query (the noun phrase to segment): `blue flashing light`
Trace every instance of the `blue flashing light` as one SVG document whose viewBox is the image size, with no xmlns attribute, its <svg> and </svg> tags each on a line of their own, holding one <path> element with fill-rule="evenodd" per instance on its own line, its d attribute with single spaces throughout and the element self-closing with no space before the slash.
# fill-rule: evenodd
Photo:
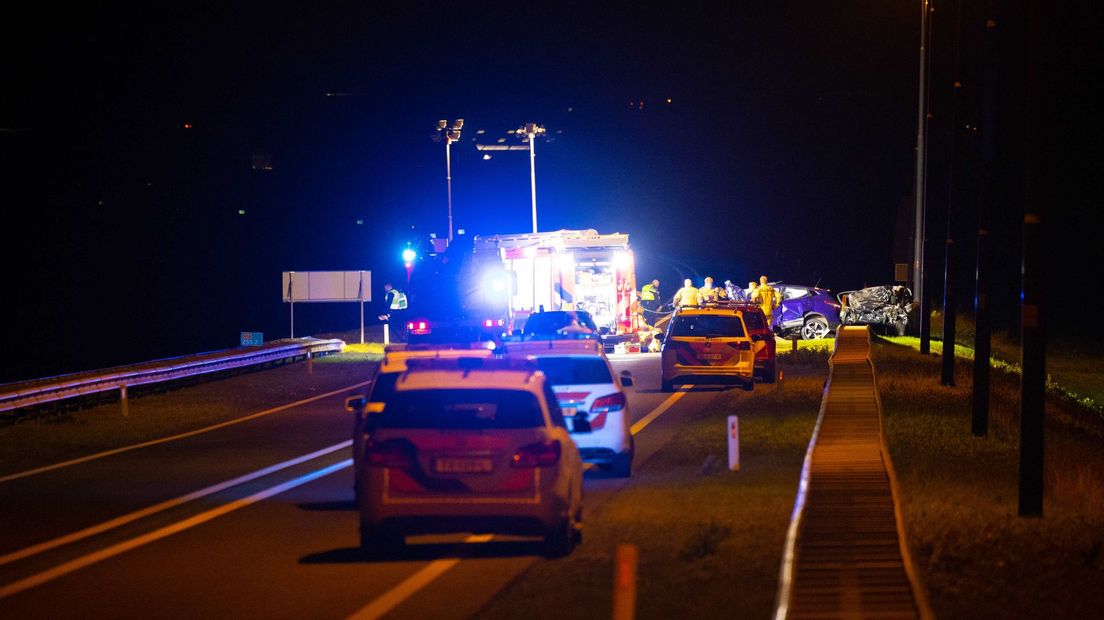
<svg viewBox="0 0 1104 620">
<path fill-rule="evenodd" d="M 409 264 L 413 263 L 417 256 L 416 250 L 408 247 L 402 251 L 401 255 L 403 262 Z"/>
</svg>

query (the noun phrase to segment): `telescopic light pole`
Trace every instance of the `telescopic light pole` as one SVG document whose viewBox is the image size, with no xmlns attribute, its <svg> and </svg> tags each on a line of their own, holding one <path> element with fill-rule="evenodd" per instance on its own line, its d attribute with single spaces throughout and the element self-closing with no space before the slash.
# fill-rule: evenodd
<svg viewBox="0 0 1104 620">
<path fill-rule="evenodd" d="M 518 129 L 515 133 L 526 136 L 529 144 L 530 162 L 531 188 L 532 216 L 533 233 L 538 233 L 535 170 L 535 138 L 546 133 L 546 128 L 530 122 Z"/>
<path fill-rule="evenodd" d="M 444 141 L 446 146 L 446 173 L 448 208 L 448 235 L 447 240 L 451 244 L 453 237 L 452 195 L 451 188 L 451 164 L 450 147 L 453 142 L 459 141 L 464 120 L 462 119 L 456 119 L 450 125 L 447 120 L 442 119 L 437 122 L 436 133 L 433 137 L 436 142 Z"/>
</svg>

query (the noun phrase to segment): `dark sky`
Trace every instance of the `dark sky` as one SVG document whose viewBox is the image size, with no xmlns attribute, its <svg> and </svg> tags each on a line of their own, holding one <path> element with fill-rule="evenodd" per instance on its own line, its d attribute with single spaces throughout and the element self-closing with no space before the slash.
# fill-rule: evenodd
<svg viewBox="0 0 1104 620">
<path fill-rule="evenodd" d="M 547 125 L 550 140 L 537 143 L 537 182 L 541 229 L 586 228 L 631 233 L 641 278 L 660 277 L 673 292 L 676 276 L 699 274 L 744 281 L 760 275 L 841 290 L 892 281 L 898 207 L 911 197 L 914 165 L 919 3 L 870 1 L 837 3 L 776 2 L 678 3 L 664 9 L 638 3 L 428 3 L 289 5 L 107 5 L 15 15 L 4 27 L 6 95 L 0 113 L 9 292 L 4 302 L 7 327 L 40 338 L 0 380 L 231 346 L 242 329 L 283 336 L 287 311 L 278 300 L 280 270 L 371 269 L 382 278 L 398 268 L 397 251 L 411 238 L 445 230 L 444 147 L 429 140 L 436 119 L 465 117 L 463 141 L 452 148 L 456 226 L 475 234 L 525 231 L 529 225 L 529 164 L 522 152 L 499 153 L 484 161 L 475 142 L 491 142 L 529 120 Z M 1047 24 L 1045 61 L 1056 89 L 1051 107 L 1053 147 L 1056 184 L 1062 184 L 1061 222 L 1101 205 L 1095 171 L 1100 133 L 1088 80 L 1101 10 L 1084 1 Z M 1013 249 L 1018 240 L 1015 180 L 1022 136 L 1022 12 L 1006 9 L 1004 112 L 1007 158 L 999 246 Z M 945 187 L 954 42 L 953 3 L 937 7 L 933 60 L 932 187 Z M 984 10 L 971 5 L 963 15 L 963 117 L 977 123 Z M 1080 265 L 1100 264 L 1095 234 L 1068 224 L 1058 229 Z M 997 297 L 1014 307 L 1018 254 L 1001 253 Z M 302 320 L 324 330 L 356 317 L 353 308 L 314 310 Z M 965 181 L 960 229 L 970 236 L 977 188 Z M 270 153 L 273 171 L 251 171 L 253 154 Z M 972 238 L 962 241 L 964 283 L 972 265 Z M 962 159 L 970 176 L 977 146 L 971 142 Z M 945 206 L 946 190 L 931 189 L 937 212 Z"/>
</svg>

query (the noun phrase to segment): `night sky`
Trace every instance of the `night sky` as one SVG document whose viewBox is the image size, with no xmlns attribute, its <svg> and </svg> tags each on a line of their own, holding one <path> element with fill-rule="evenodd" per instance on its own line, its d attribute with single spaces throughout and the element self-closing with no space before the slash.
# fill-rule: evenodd
<svg viewBox="0 0 1104 620">
<path fill-rule="evenodd" d="M 842 290 L 892 282 L 895 245 L 907 247 L 912 200 L 916 133 L 919 2 L 832 2 L 679 3 L 664 9 L 642 4 L 415 3 L 298 5 L 100 5 L 13 15 L 4 26 L 5 96 L 0 104 L 5 282 L 2 306 L 9 347 L 0 382 L 234 346 L 239 331 L 258 330 L 273 338 L 287 335 L 287 308 L 280 302 L 279 275 L 284 270 L 371 269 L 378 283 L 400 276 L 399 250 L 409 241 L 447 232 L 443 145 L 430 140 L 437 119 L 465 118 L 462 140 L 451 150 L 455 224 L 470 234 L 525 232 L 530 222 L 527 153 L 499 151 L 486 161 L 475 144 L 520 141 L 506 132 L 532 120 L 548 127 L 548 140 L 536 143 L 540 229 L 586 228 L 631 234 L 639 279 L 660 278 L 668 295 L 683 275 L 747 281 L 757 276 Z M 1101 207 L 1099 97 L 1093 93 L 1102 9 L 1086 0 L 1042 14 L 1039 55 L 1044 170 L 1055 294 L 1047 298 L 1053 333 L 1081 334 L 1101 302 L 1099 233 L 1084 223 Z M 942 274 L 951 107 L 956 51 L 963 83 L 959 126 L 978 126 L 985 6 L 964 6 L 958 46 L 954 2 L 936 5 L 933 41 L 929 179 L 931 273 Z M 998 328 L 1011 329 L 1016 321 L 1025 109 L 1023 10 L 1008 3 L 1001 11 L 1000 165 L 993 297 Z M 965 133 L 955 220 L 963 309 L 972 298 L 978 134 Z M 353 304 L 297 311 L 297 332 L 352 329 L 358 316 Z"/>
</svg>

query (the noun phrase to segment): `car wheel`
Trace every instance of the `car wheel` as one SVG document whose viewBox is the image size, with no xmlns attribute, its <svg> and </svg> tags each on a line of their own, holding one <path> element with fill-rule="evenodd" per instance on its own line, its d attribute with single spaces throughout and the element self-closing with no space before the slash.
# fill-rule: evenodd
<svg viewBox="0 0 1104 620">
<path fill-rule="evenodd" d="M 545 537 L 546 555 L 550 558 L 560 558 L 565 557 L 572 552 L 577 541 L 581 539 L 577 531 L 574 518 L 569 518 L 563 520 L 554 527 Z"/>
<path fill-rule="evenodd" d="M 752 391 L 754 388 L 754 380 L 749 380 L 741 384 L 741 388 L 745 391 Z"/>
<path fill-rule="evenodd" d="M 673 383 L 667 380 L 663 380 L 661 388 L 662 392 L 672 392 L 674 389 Z"/>
<path fill-rule="evenodd" d="M 818 316 L 814 316 L 806 319 L 801 331 L 802 338 L 807 340 L 823 338 L 827 336 L 830 330 L 829 325 L 826 319 Z"/>
<path fill-rule="evenodd" d="M 894 323 L 895 331 L 897 336 L 906 336 L 906 321 L 898 321 Z"/>
<path fill-rule="evenodd" d="M 615 477 L 624 478 L 631 477 L 632 467 L 633 453 L 631 451 L 615 455 L 610 467 L 611 472 Z"/>
<path fill-rule="evenodd" d="M 764 366 L 763 381 L 764 383 L 771 384 L 776 383 L 777 377 L 777 359 L 772 359 Z"/>
</svg>

